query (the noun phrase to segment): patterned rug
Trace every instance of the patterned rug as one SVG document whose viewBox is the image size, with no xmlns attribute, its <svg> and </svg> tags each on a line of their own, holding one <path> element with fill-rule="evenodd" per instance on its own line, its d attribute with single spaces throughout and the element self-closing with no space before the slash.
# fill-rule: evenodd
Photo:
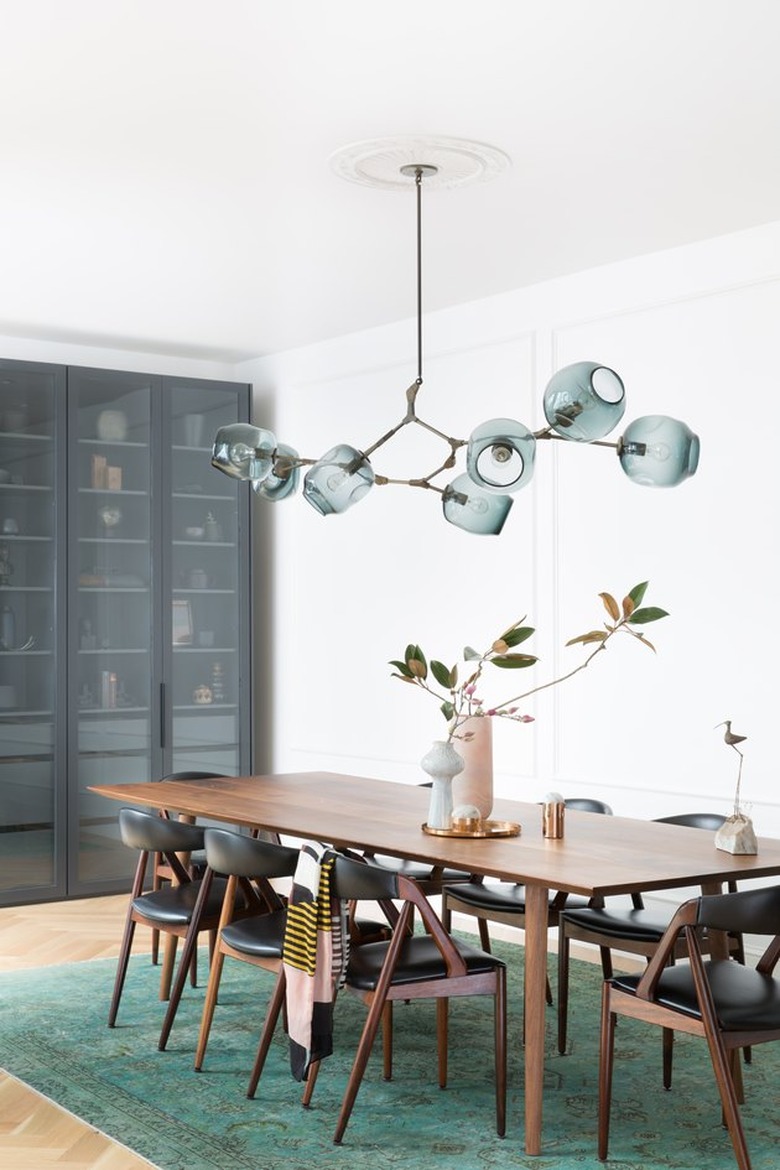
<svg viewBox="0 0 780 1170">
<path fill-rule="evenodd" d="M 187 988 L 166 1053 L 156 1048 L 164 1007 L 157 998 L 158 972 L 143 955 L 132 962 L 115 1030 L 105 1024 L 115 965 L 113 961 L 97 961 L 0 975 L 0 1066 L 165 1170 L 335 1170 L 348 1166 L 370 1166 L 374 1170 L 511 1170 L 515 1167 L 560 1170 L 600 1166 L 596 1158 L 599 968 L 582 962 L 574 964 L 570 1008 L 570 1051 L 561 1058 L 555 1048 L 555 1009 L 548 1007 L 543 1156 L 529 1159 L 523 1153 L 521 1030 L 522 948 L 497 946 L 508 962 L 510 977 L 510 1058 L 507 1138 L 495 1135 L 492 1075 L 492 1014 L 489 1000 L 452 1001 L 449 1089 L 437 1088 L 433 1003 L 396 1004 L 393 1082 L 382 1082 L 380 1046 L 372 1056 L 342 1147 L 332 1145 L 332 1133 L 365 1008 L 345 993 L 336 1009 L 336 1054 L 324 1062 L 310 1111 L 300 1107 L 300 1086 L 291 1079 L 284 1034 L 278 1033 L 254 1102 L 244 1095 L 272 976 L 228 959 L 204 1068 L 198 1075 L 192 1065 L 204 989 Z M 732 1144 L 720 1123 L 720 1108 L 705 1044 L 681 1035 L 676 1043 L 674 1089 L 668 1094 L 661 1087 L 660 1032 L 633 1021 L 621 1020 L 618 1030 L 610 1163 L 617 1170 L 733 1170 Z M 778 1170 L 780 1048 L 775 1044 L 758 1048 L 745 1076 L 747 1102 L 744 1117 L 754 1170 Z"/>
</svg>

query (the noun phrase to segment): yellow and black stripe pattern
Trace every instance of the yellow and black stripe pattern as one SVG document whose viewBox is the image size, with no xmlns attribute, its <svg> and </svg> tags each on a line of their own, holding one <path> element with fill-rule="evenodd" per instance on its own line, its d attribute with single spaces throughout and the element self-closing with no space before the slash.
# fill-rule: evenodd
<svg viewBox="0 0 780 1170">
<path fill-rule="evenodd" d="M 317 961 L 317 932 L 332 932 L 330 878 L 335 859 L 331 854 L 319 866 L 319 881 L 317 889 L 313 890 L 303 883 L 296 881 L 291 892 L 287 910 L 286 927 L 283 948 L 283 962 L 314 977 Z"/>
</svg>

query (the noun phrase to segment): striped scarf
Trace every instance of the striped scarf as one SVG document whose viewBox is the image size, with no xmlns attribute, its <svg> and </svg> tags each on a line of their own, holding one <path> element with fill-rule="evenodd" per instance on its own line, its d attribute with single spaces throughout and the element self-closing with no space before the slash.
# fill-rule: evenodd
<svg viewBox="0 0 780 1170">
<path fill-rule="evenodd" d="M 286 977 L 286 1003 L 290 1049 L 291 1072 L 297 1081 L 306 1080 L 311 1063 L 330 1055 L 333 1050 L 332 1029 L 333 1001 L 346 976 L 349 938 L 345 903 L 330 894 L 330 882 L 335 856 L 328 848 L 316 842 L 308 841 L 302 844 L 288 904 L 283 953 L 283 965 Z"/>
</svg>

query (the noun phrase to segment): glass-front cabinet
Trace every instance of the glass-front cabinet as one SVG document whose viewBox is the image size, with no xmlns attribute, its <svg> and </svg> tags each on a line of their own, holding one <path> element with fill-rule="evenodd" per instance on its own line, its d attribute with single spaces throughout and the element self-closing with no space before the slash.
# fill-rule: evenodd
<svg viewBox="0 0 780 1170">
<path fill-rule="evenodd" d="M 146 782 L 174 772 L 194 770 L 235 774 L 251 770 L 249 503 L 246 492 L 210 467 L 210 446 L 217 427 L 249 417 L 249 389 L 245 385 L 99 370 L 0 361 L 0 903 L 125 890 L 133 860 L 117 838 L 116 807 L 89 791 L 91 784 Z"/>
</svg>

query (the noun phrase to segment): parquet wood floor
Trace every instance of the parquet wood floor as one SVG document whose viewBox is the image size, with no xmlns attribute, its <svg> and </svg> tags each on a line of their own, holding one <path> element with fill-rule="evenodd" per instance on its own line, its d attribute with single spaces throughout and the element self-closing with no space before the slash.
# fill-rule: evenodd
<svg viewBox="0 0 780 1170">
<path fill-rule="evenodd" d="M 150 1170 L 151 1163 L 107 1137 L 0 1069 L 0 1165 L 6 1170 L 45 1170 L 49 1167 L 71 1170 Z M 127 903 L 127 895 L 0 909 L 0 970 L 8 971 L 117 955 Z M 140 931 L 134 950 L 142 951 L 149 939 L 148 932 Z"/>
</svg>

